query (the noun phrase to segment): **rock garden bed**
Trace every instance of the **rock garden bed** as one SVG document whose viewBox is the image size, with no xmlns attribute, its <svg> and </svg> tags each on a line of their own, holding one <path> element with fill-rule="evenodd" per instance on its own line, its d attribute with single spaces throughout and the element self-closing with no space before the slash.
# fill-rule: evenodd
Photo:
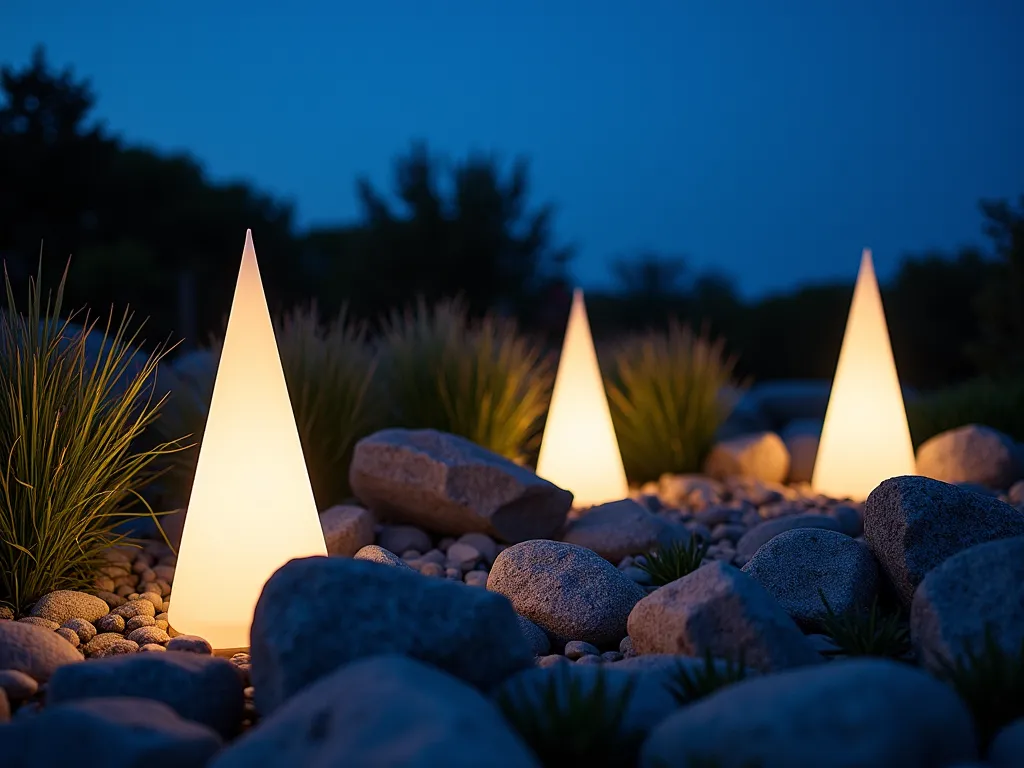
<svg viewBox="0 0 1024 768">
<path fill-rule="evenodd" d="M 776 436 L 743 437 L 713 449 L 704 475 L 667 475 L 625 499 L 585 510 L 571 510 L 571 495 L 519 466 L 460 438 L 432 431 L 385 430 L 359 442 L 350 469 L 351 488 L 362 503 L 329 508 L 320 515 L 330 556 L 291 561 L 270 578 L 257 605 L 248 652 L 218 658 L 204 639 L 176 633 L 166 614 L 173 597 L 175 557 L 169 544 L 154 539 L 108 550 L 93 590 L 48 593 L 23 616 L 0 612 L 0 722 L 0 765 L 67 765 L 74 752 L 117 765 L 601 766 L 943 766 L 1024 765 L 1024 487 L 1009 470 L 974 461 L 984 435 L 958 433 L 925 450 L 959 485 L 916 476 L 885 480 L 863 504 L 824 498 L 804 484 L 785 484 L 789 454 Z M 209 600 L 230 601 L 213 579 Z"/>
</svg>

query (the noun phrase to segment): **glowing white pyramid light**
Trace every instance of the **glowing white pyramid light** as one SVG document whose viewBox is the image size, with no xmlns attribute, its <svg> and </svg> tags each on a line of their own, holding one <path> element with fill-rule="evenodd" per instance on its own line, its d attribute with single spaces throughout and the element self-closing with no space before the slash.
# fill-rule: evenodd
<svg viewBox="0 0 1024 768">
<path fill-rule="evenodd" d="M 628 486 L 585 308 L 582 291 L 577 289 L 574 295 L 538 461 L 537 474 L 574 494 L 574 506 L 584 507 L 625 498 L 628 494 Z"/>
<path fill-rule="evenodd" d="M 219 651 L 248 647 L 252 614 L 266 580 L 281 566 L 292 558 L 326 554 L 326 547 L 295 422 L 251 236 L 248 231 L 182 535 L 173 584 L 169 623 L 178 632 L 203 636 Z"/>
<path fill-rule="evenodd" d="M 879 289 L 873 267 L 870 250 L 865 249 L 863 255 L 821 436 L 812 477 L 812 485 L 815 491 L 829 496 L 862 500 L 886 478 L 916 474 L 915 458 L 901 389 L 896 369 Z"/>
</svg>

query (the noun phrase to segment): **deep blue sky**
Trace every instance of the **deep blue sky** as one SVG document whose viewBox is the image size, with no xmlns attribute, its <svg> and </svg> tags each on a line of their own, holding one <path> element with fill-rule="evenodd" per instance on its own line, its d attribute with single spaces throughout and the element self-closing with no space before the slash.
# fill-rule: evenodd
<svg viewBox="0 0 1024 768">
<path fill-rule="evenodd" d="M 245 178 L 295 202 L 300 225 L 352 219 L 357 213 L 353 182 L 359 173 L 390 186 L 392 161 L 415 137 L 456 158 L 475 148 L 530 157 L 536 200 L 557 203 L 556 232 L 579 247 L 574 272 L 583 286 L 605 282 L 610 257 L 644 248 L 689 255 L 694 266 L 730 272 L 747 294 L 838 276 L 853 279 L 862 246 L 872 246 L 881 276 L 889 275 L 903 252 L 981 241 L 978 197 L 1016 197 L 1024 192 L 1024 44 L 1024 3 L 1019 0 L 638 0 L 496 0 L 252 1 L 147 3 L 136 0 L 0 0 L 0 62 L 24 65 L 36 43 L 44 43 L 52 63 L 90 78 L 99 96 L 97 114 L 129 141 L 196 153 L 214 179 Z"/>
</svg>

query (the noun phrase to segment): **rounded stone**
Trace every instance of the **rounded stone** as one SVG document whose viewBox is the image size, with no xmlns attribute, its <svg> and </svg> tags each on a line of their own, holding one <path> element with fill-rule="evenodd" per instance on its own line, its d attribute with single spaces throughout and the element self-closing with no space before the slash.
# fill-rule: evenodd
<svg viewBox="0 0 1024 768">
<path fill-rule="evenodd" d="M 46 594 L 38 600 L 31 610 L 30 615 L 47 619 L 60 625 L 69 620 L 75 618 L 82 619 L 91 622 L 108 613 L 109 609 L 106 603 L 98 597 L 82 592 L 70 590 L 60 590 Z"/>
<path fill-rule="evenodd" d="M 128 634 L 140 628 L 150 626 L 156 626 L 156 619 L 144 615 L 140 615 L 132 618 L 126 622 L 124 632 Z"/>
<path fill-rule="evenodd" d="M 95 627 L 98 633 L 120 633 L 124 631 L 126 624 L 125 619 L 121 616 L 113 613 L 100 617 L 95 623 Z"/>
<path fill-rule="evenodd" d="M 582 640 L 600 647 L 617 645 L 626 634 L 626 624 L 630 611 L 646 595 L 643 589 L 616 569 L 612 564 L 589 549 L 551 540 L 529 540 L 509 547 L 498 555 L 489 574 L 487 587 L 509 599 L 517 613 L 531 620 L 557 641 Z"/>
<path fill-rule="evenodd" d="M 143 626 L 126 635 L 126 639 L 132 642 L 136 643 L 140 646 L 148 644 L 163 644 L 169 642 L 170 638 L 166 632 L 154 626 Z"/>
<path fill-rule="evenodd" d="M 86 643 L 93 639 L 97 633 L 96 627 L 91 623 L 83 619 L 77 618 L 73 618 L 64 622 L 62 627 L 72 630 L 78 635 L 80 642 Z"/>
<path fill-rule="evenodd" d="M 126 604 L 112 610 L 111 613 L 121 617 L 126 621 L 137 616 L 142 615 L 152 618 L 156 615 L 156 607 L 150 600 L 138 599 L 128 601 Z"/>
<path fill-rule="evenodd" d="M 77 648 L 81 642 L 77 633 L 68 628 L 60 627 L 54 632 L 68 642 L 72 647 Z"/>
<path fill-rule="evenodd" d="M 0 673 L 0 690 L 5 691 L 8 698 L 11 702 L 19 702 L 29 699 L 38 692 L 39 684 L 35 679 L 21 671 L 10 669 L 2 669 Z"/>
<path fill-rule="evenodd" d="M 39 682 L 46 682 L 56 669 L 66 664 L 83 661 L 81 654 L 66 641 L 54 632 L 27 623 L 9 622 L 0 622 L 0 668 L 23 672 Z"/>
<path fill-rule="evenodd" d="M 188 652 L 203 655 L 212 655 L 213 650 L 211 645 L 208 641 L 201 637 L 193 635 L 179 635 L 169 640 L 167 644 L 167 650 Z"/>
<path fill-rule="evenodd" d="M 59 623 L 42 617 L 29 616 L 17 620 L 18 623 L 33 625 L 49 631 L 54 631 L 59 627 Z"/>
</svg>

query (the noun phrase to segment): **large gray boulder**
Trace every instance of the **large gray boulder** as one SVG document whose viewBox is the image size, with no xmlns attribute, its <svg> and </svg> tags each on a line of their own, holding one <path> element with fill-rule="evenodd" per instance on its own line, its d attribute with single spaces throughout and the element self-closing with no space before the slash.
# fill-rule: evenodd
<svg viewBox="0 0 1024 768">
<path fill-rule="evenodd" d="M 429 768 L 442 765 L 457 768 L 477 768 L 485 765 L 497 768 L 539 768 L 536 761 L 493 704 L 474 689 L 439 670 L 407 658 L 385 655 L 356 661 L 325 676 L 295 696 L 215 760 L 211 768 L 275 768 L 279 766 L 376 766 L 380 768 Z"/>
<path fill-rule="evenodd" d="M 653 592 L 638 603 L 629 615 L 628 630 L 634 650 L 640 654 L 680 654 L 688 656 L 702 656 L 710 652 L 714 657 L 736 660 L 741 656 L 747 665 L 759 670 L 770 671 L 822 662 L 822 658 L 783 609 L 759 583 L 733 566 L 718 561 L 701 568 Z"/>
<path fill-rule="evenodd" d="M 82 664 L 63 667 L 55 673 L 49 684 L 47 699 L 50 704 L 107 697 L 149 699 L 167 705 L 183 718 L 208 726 L 226 738 L 234 736 L 240 728 L 244 709 L 243 681 L 234 666 L 226 659 L 178 651 L 169 651 L 162 653 L 142 653 L 114 656 Z"/>
<path fill-rule="evenodd" d="M 737 554 L 745 558 L 750 558 L 763 546 L 775 537 L 784 532 L 796 529 L 815 529 L 837 531 L 842 531 L 842 525 L 839 520 L 829 515 L 810 513 L 801 513 L 777 517 L 757 524 L 741 536 L 736 545 Z"/>
<path fill-rule="evenodd" d="M 805 529 L 789 530 L 776 536 L 758 550 L 742 570 L 760 584 L 779 604 L 800 627 L 807 631 L 822 631 L 827 612 L 819 591 L 823 593 L 828 604 L 837 615 L 868 610 L 878 592 L 879 572 L 876 560 L 866 544 L 836 531 Z"/>
<path fill-rule="evenodd" d="M 532 540 L 511 546 L 496 556 L 488 577 L 487 588 L 508 598 L 517 612 L 542 628 L 559 644 L 576 639 L 602 647 L 615 647 L 626 634 L 626 624 L 630 611 L 645 594 L 644 590 L 615 567 L 591 550 L 570 544 L 546 540 Z"/>
<path fill-rule="evenodd" d="M 940 433 L 921 444 L 917 450 L 916 467 L 919 474 L 947 483 L 971 483 L 999 490 L 1007 490 L 1020 476 L 1020 468 L 1013 439 L 1008 436 L 988 427 L 971 424 Z"/>
<path fill-rule="evenodd" d="M 434 665 L 481 689 L 489 689 L 515 672 L 532 664 L 533 656 L 510 603 L 499 595 L 442 579 L 427 578 L 414 571 L 356 559 L 315 557 L 289 561 L 269 579 L 257 604 L 251 632 L 251 671 L 257 706 L 264 716 L 274 712 L 299 690 L 344 665 L 367 656 L 391 653 L 403 654 Z"/>
<path fill-rule="evenodd" d="M 0 763 L 6 768 L 65 768 L 82 760 L 90 760 L 97 765 L 115 765 L 119 768 L 178 768 L 182 766 L 205 766 L 222 744 L 217 734 L 202 725 L 179 718 L 170 707 L 152 700 L 127 698 L 103 698 L 82 700 L 45 708 L 40 715 L 21 718 L 0 727 Z"/>
<path fill-rule="evenodd" d="M 968 649 L 980 652 L 984 648 L 986 625 L 992 634 L 992 638 L 1008 653 L 1017 654 L 1024 645 L 1024 536 L 985 543 L 956 554 L 927 574 L 914 594 L 911 612 L 911 638 L 924 663 L 934 668 L 941 666 L 941 660 L 950 661 L 963 656 Z"/>
<path fill-rule="evenodd" d="M 3 620 L 0 624 L 0 669 L 10 669 L 25 673 L 39 682 L 45 682 L 62 666 L 83 661 L 82 654 L 63 638 L 52 631 L 27 623 Z"/>
<path fill-rule="evenodd" d="M 787 449 L 781 438 L 773 432 L 761 432 L 756 434 L 744 435 L 720 442 L 714 445 L 705 462 L 705 473 L 719 480 L 729 477 L 746 477 L 768 482 L 780 483 L 786 480 L 789 470 L 790 457 Z"/>
<path fill-rule="evenodd" d="M 814 669 L 800 669 L 742 681 L 682 709 L 664 720 L 651 734 L 642 750 L 641 768 L 688 768 L 697 764 L 736 768 L 755 765 L 764 768 L 942 768 L 978 757 L 970 714 L 951 688 L 911 666 L 885 660 L 837 661 Z"/>
<path fill-rule="evenodd" d="M 592 507 L 568 524 L 561 538 L 565 542 L 590 549 L 611 562 L 618 563 L 626 556 L 644 553 L 663 544 L 675 541 L 687 542 L 689 538 L 689 532 L 681 526 L 675 525 L 649 511 L 632 499 L 624 499 Z"/>
<path fill-rule="evenodd" d="M 864 536 L 884 572 L 905 604 L 909 606 L 915 590 L 927 573 L 955 554 L 987 541 L 1024 535 L 1024 513 L 994 498 L 924 477 L 903 476 L 884 480 L 867 498 L 864 515 Z"/>
<path fill-rule="evenodd" d="M 364 438 L 356 444 L 350 470 L 350 482 L 354 492 L 380 519 L 412 524 L 428 530 L 457 536 L 470 532 L 482 532 L 508 542 L 551 537 L 561 529 L 572 502 L 572 494 L 539 477 L 533 472 L 458 436 L 431 430 L 386 429 Z"/>
</svg>

